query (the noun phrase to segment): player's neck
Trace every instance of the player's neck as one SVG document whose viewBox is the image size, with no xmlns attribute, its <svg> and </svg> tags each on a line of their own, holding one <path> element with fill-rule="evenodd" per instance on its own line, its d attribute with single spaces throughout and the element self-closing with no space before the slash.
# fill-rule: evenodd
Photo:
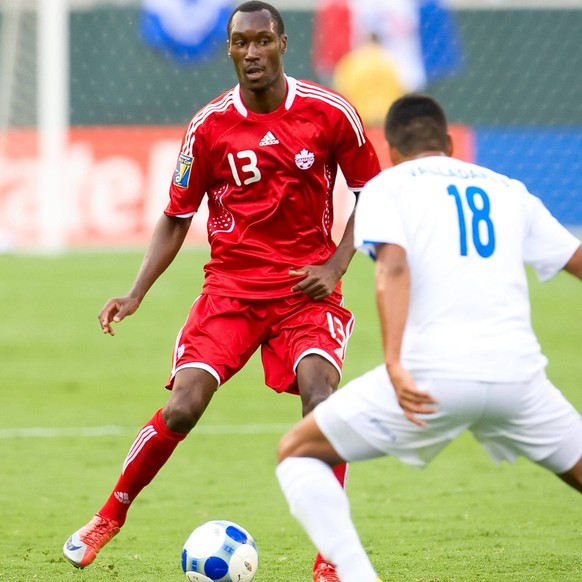
<svg viewBox="0 0 582 582">
<path fill-rule="evenodd" d="M 241 87 L 241 96 L 244 103 L 247 108 L 254 113 L 261 114 L 266 114 L 271 113 L 279 108 L 285 100 L 288 90 L 286 78 L 282 74 L 272 85 L 260 90 L 255 90 Z"/>
<path fill-rule="evenodd" d="M 397 148 L 390 147 L 390 159 L 393 166 L 395 166 L 401 163 L 415 160 L 428 157 L 437 156 L 449 157 L 450 154 L 441 150 L 428 150 L 407 154 L 402 154 Z"/>
<path fill-rule="evenodd" d="M 439 150 L 431 150 L 427 151 L 421 152 L 420 153 L 410 156 L 406 159 L 410 160 L 414 160 L 427 157 L 438 156 L 443 156 L 447 157 L 447 153 L 444 152 Z"/>
</svg>

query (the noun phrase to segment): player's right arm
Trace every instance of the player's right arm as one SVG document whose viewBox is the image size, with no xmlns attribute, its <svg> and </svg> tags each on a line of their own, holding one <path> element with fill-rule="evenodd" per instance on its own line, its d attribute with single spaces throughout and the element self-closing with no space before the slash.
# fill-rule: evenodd
<svg viewBox="0 0 582 582">
<path fill-rule="evenodd" d="M 145 255 L 135 281 L 127 295 L 123 297 L 112 298 L 106 303 L 100 312 L 98 318 L 103 332 L 114 336 L 115 332 L 111 324 L 120 322 L 127 316 L 133 314 L 139 307 L 147 292 L 159 277 L 173 261 L 182 245 L 188 231 L 192 218 L 184 218 L 169 216 L 163 214 L 158 221 L 152 235 L 148 249 Z"/>
<path fill-rule="evenodd" d="M 383 342 L 386 369 L 400 405 L 406 417 L 412 422 L 422 427 L 426 427 L 427 423 L 416 415 L 433 413 L 437 410 L 431 406 L 437 402 L 429 393 L 419 390 L 411 374 L 401 362 L 401 349 L 408 313 L 410 293 L 410 271 L 406 257 L 406 252 L 401 246 L 394 244 L 380 244 L 375 246 L 377 255 L 375 281 L 377 305 Z"/>
<path fill-rule="evenodd" d="M 564 267 L 564 270 L 582 280 L 582 244 L 576 250 L 573 255 Z"/>
</svg>

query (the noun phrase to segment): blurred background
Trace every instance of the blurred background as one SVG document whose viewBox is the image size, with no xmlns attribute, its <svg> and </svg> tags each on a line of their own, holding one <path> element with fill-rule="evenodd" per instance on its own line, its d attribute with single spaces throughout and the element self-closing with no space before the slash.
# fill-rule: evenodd
<svg viewBox="0 0 582 582">
<path fill-rule="evenodd" d="M 143 246 L 165 204 L 182 134 L 191 116 L 206 103 L 237 83 L 231 64 L 226 57 L 226 19 L 237 2 L 226 0 L 0 0 L 0 252 L 55 252 L 75 248 Z M 384 164 L 386 157 L 380 120 L 394 97 L 409 90 L 426 91 L 442 101 L 453 127 L 458 155 L 525 181 L 563 224 L 578 230 L 582 224 L 582 71 L 582 0 L 272 0 L 283 14 L 290 42 L 285 64 L 286 74 L 339 88 L 359 107 Z M 204 215 L 194 221 L 189 243 L 198 244 L 206 240 Z M 350 209 L 342 210 L 343 190 L 338 185 L 339 223 Z"/>
</svg>

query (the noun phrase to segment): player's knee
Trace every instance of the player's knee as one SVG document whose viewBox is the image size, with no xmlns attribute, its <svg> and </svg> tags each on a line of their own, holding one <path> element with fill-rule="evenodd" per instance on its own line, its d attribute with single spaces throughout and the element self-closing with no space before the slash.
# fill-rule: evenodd
<svg viewBox="0 0 582 582">
<path fill-rule="evenodd" d="M 163 417 L 169 429 L 177 432 L 188 433 L 197 424 L 216 391 L 217 383 L 213 376 L 204 371 L 193 368 L 189 368 L 177 374 L 173 386 L 170 398 L 163 410 Z"/>
<path fill-rule="evenodd" d="M 311 412 L 315 407 L 331 395 L 337 389 L 337 384 L 332 378 L 323 376 L 304 383 L 300 385 L 300 389 L 302 404 L 302 411 L 304 417 Z"/>
<path fill-rule="evenodd" d="M 207 403 L 205 400 L 201 400 L 193 390 L 180 390 L 175 387 L 170 398 L 163 410 L 163 417 L 168 428 L 176 432 L 187 433 L 191 431 L 200 419 L 206 407 Z"/>
<path fill-rule="evenodd" d="M 189 433 L 199 420 L 201 415 L 191 406 L 186 406 L 182 403 L 180 403 L 169 401 L 163 409 L 163 417 L 167 427 L 173 431 L 181 433 Z"/>
<path fill-rule="evenodd" d="M 316 406 L 322 402 L 334 392 L 337 387 L 331 383 L 326 383 L 322 385 L 310 386 L 301 391 L 302 405 L 302 413 L 304 417 L 311 412 Z"/>
<path fill-rule="evenodd" d="M 284 435 L 280 440 L 276 451 L 278 464 L 284 460 L 289 457 L 294 456 L 295 444 L 295 440 L 292 432 L 291 432 Z"/>
<path fill-rule="evenodd" d="M 300 363 L 298 367 L 298 374 L 297 378 L 302 401 L 303 416 L 305 416 L 310 412 L 321 402 L 331 395 L 338 387 L 340 376 L 336 368 L 323 358 L 319 356 L 315 355 L 304 358 Z"/>
<path fill-rule="evenodd" d="M 563 481 L 572 487 L 579 492 L 582 493 L 582 457 L 576 464 L 573 468 L 565 473 L 558 475 Z"/>
</svg>

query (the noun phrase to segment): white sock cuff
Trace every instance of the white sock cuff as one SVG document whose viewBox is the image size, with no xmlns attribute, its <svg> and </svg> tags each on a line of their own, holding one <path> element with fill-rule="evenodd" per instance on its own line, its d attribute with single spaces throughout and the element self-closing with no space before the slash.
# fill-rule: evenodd
<svg viewBox="0 0 582 582">
<path fill-rule="evenodd" d="M 285 478 L 290 473 L 294 472 L 311 474 L 312 470 L 318 472 L 322 470 L 327 470 L 331 471 L 331 468 L 324 462 L 318 459 L 309 457 L 288 457 L 279 464 L 276 469 L 276 476 Z"/>
<path fill-rule="evenodd" d="M 279 481 L 281 487 L 287 498 L 295 499 L 295 492 L 307 488 L 313 491 L 318 491 L 320 484 L 331 476 L 338 487 L 342 488 L 337 481 L 330 466 L 318 459 L 307 457 L 288 457 L 279 464 L 276 469 L 276 475 Z"/>
</svg>

